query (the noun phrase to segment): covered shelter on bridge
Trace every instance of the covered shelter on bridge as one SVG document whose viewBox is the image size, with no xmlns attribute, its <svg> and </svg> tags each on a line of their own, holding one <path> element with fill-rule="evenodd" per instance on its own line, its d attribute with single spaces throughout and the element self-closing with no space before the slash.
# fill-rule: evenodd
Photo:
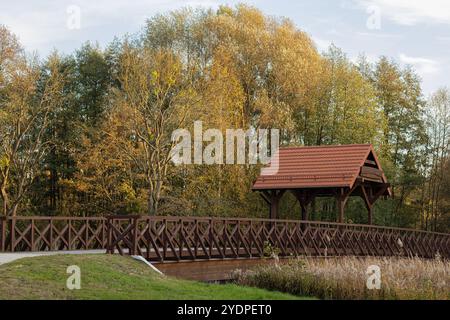
<svg viewBox="0 0 450 320">
<path fill-rule="evenodd" d="M 368 223 L 372 224 L 374 203 L 382 196 L 391 196 L 390 186 L 385 176 L 371 144 L 354 144 L 348 145 L 313 146 L 280 148 L 272 158 L 270 165 L 271 170 L 262 171 L 252 187 L 253 191 L 258 191 L 270 207 L 270 218 L 275 220 L 278 216 L 280 199 L 286 191 L 291 192 L 300 203 L 302 220 L 308 220 L 308 205 L 317 197 L 333 197 L 337 200 L 338 215 L 337 222 L 344 222 L 346 204 L 350 196 L 358 196 L 363 199 L 368 212 Z M 278 169 L 273 171 L 273 167 Z"/>
</svg>

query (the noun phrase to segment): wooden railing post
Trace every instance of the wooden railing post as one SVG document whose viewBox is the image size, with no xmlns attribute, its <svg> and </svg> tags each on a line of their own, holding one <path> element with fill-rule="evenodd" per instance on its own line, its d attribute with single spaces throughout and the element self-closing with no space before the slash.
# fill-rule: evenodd
<svg viewBox="0 0 450 320">
<path fill-rule="evenodd" d="M 12 218 L 9 218 L 10 224 L 10 234 L 9 236 L 10 240 L 10 251 L 13 252 L 15 251 L 15 228 L 16 220 L 14 217 L 10 217 Z"/>
<path fill-rule="evenodd" d="M 89 235 L 89 226 L 90 228 L 89 220 L 85 220 L 85 234 L 84 232 L 85 237 L 84 246 L 85 244 L 85 249 L 88 250 L 89 248 L 88 249 Z"/>
<path fill-rule="evenodd" d="M 209 239 L 209 257 L 212 258 L 213 250 L 213 219 L 210 218 L 209 221 L 209 231 L 208 235 Z"/>
<path fill-rule="evenodd" d="M 68 234 L 67 232 L 68 236 L 67 240 L 68 246 L 68 250 L 71 250 L 72 248 L 72 221 L 70 218 L 68 221 Z"/>
<path fill-rule="evenodd" d="M 112 229 L 110 225 L 111 225 L 111 220 L 108 216 L 107 221 L 107 242 L 106 247 L 108 255 L 113 253 L 111 249 L 112 239 Z"/>
<path fill-rule="evenodd" d="M 227 245 L 228 227 L 228 221 L 225 219 L 223 219 L 222 222 L 224 226 L 223 231 L 222 238 L 223 254 L 222 257 L 223 259 L 227 257 Z"/>
<path fill-rule="evenodd" d="M 167 232 L 167 220 L 165 219 L 164 218 L 162 222 L 163 226 L 163 231 L 162 235 L 163 239 L 163 250 L 162 261 L 163 263 L 165 259 L 166 261 L 167 253 L 167 237 L 168 239 Z"/>
<path fill-rule="evenodd" d="M 248 233 L 249 237 L 248 241 L 249 245 L 250 257 L 251 259 L 253 256 L 253 222 L 254 221 L 250 220 Z"/>
<path fill-rule="evenodd" d="M 154 249 L 156 258 L 158 258 L 160 255 L 159 247 L 156 243 L 156 238 L 153 232 L 154 229 L 155 231 L 155 221 L 153 220 L 148 217 L 146 220 L 148 223 L 149 224 L 147 232 L 148 232 L 148 242 L 149 240 L 151 244 L 153 240 L 154 245 Z M 150 260 L 151 254 L 151 245 L 149 245 L 147 252 L 147 260 Z"/>
<path fill-rule="evenodd" d="M 6 249 L 6 217 L 0 217 L 0 252 L 4 252 Z"/>
<path fill-rule="evenodd" d="M 50 246 L 49 249 L 51 252 L 53 247 L 54 247 L 53 238 L 53 219 L 50 219 L 50 238 L 49 242 Z"/>
<path fill-rule="evenodd" d="M 35 241 L 34 237 L 35 229 L 35 222 L 33 218 L 31 221 L 31 246 L 30 251 L 37 251 L 39 250 L 35 250 Z"/>
<path fill-rule="evenodd" d="M 179 258 L 182 259 L 183 250 L 183 246 L 184 226 L 183 220 L 180 216 L 180 218 L 178 221 L 178 223 L 180 224 L 179 228 L 178 243 Z"/>
<path fill-rule="evenodd" d="M 137 251 L 138 251 L 137 248 L 138 241 L 137 237 L 138 229 L 138 219 L 137 217 L 133 217 L 132 220 L 132 246 L 131 250 L 130 255 L 136 255 Z"/>
<path fill-rule="evenodd" d="M 198 220 L 196 219 L 194 219 L 194 254 L 194 260 L 197 259 L 198 254 L 199 238 L 198 224 Z"/>
<path fill-rule="evenodd" d="M 101 239 L 102 243 L 101 246 L 102 248 L 106 248 L 107 244 L 107 234 L 106 223 L 106 219 L 102 219 L 101 223 L 102 227 L 102 230 L 101 235 L 102 233 Z"/>
</svg>

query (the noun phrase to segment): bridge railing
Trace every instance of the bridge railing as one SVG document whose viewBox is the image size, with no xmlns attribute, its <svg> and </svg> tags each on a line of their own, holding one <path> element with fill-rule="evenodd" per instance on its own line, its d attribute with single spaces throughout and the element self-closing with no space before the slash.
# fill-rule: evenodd
<svg viewBox="0 0 450 320">
<path fill-rule="evenodd" d="M 6 251 L 10 252 L 21 251 L 46 251 L 75 250 L 106 249 L 107 241 L 106 219 L 101 217 L 79 217 L 37 216 L 28 216 L 26 217 L 9 217 L 0 219 L 0 251 Z"/>
<path fill-rule="evenodd" d="M 296 256 L 337 256 L 344 255 L 367 256 L 416 256 L 428 258 L 439 256 L 450 259 L 450 234 L 437 233 L 406 229 L 364 225 L 288 220 L 228 218 L 141 216 L 81 217 L 51 217 L 36 216 L 32 217 L 16 217 L 0 218 L 0 251 L 44 251 L 67 250 L 106 249 L 109 253 L 116 252 L 123 254 L 139 254 L 151 261 L 170 261 L 239 258 L 265 257 L 276 254 L 281 257 Z"/>
<path fill-rule="evenodd" d="M 170 261 L 264 257 L 275 255 L 282 257 L 297 256 L 340 256 L 344 255 L 365 256 L 417 256 L 427 258 L 441 257 L 450 259 L 450 235 L 416 230 L 363 225 L 289 220 L 249 219 L 190 217 L 168 217 L 112 216 L 107 219 L 108 239 L 107 251 L 111 253 L 118 252 L 122 254 L 140 254 L 150 261 Z"/>
</svg>

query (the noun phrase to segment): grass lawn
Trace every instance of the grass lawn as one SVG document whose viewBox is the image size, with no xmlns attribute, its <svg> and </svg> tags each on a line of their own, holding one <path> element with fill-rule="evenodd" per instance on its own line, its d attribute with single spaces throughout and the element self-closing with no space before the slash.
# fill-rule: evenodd
<svg viewBox="0 0 450 320">
<path fill-rule="evenodd" d="M 101 254 L 97 255 L 60 255 L 25 258 L 0 266 L 0 299 L 185 299 L 299 299 L 291 295 L 261 289 L 228 284 L 224 285 L 203 283 L 176 279 L 159 275 L 143 263 L 127 257 Z M 65 272 L 69 265 L 78 265 L 81 270 L 81 290 L 69 290 L 66 286 L 66 280 L 70 275 Z"/>
</svg>

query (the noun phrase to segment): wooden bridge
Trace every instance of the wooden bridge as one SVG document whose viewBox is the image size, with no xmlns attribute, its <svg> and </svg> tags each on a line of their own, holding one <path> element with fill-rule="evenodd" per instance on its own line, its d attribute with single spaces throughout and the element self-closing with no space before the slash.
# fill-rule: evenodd
<svg viewBox="0 0 450 320">
<path fill-rule="evenodd" d="M 416 230 L 365 225 L 289 220 L 228 218 L 147 216 L 75 217 L 35 217 L 0 218 L 0 252 L 30 251 L 87 250 L 102 249 L 109 253 L 116 253 L 124 255 L 141 255 L 166 273 L 194 279 L 221 280 L 235 268 L 245 269 L 258 264 L 271 262 L 270 256 L 274 254 L 281 258 L 304 256 L 316 257 L 355 256 L 392 256 L 433 258 L 437 256 L 450 260 L 450 234 L 428 232 Z"/>
</svg>

